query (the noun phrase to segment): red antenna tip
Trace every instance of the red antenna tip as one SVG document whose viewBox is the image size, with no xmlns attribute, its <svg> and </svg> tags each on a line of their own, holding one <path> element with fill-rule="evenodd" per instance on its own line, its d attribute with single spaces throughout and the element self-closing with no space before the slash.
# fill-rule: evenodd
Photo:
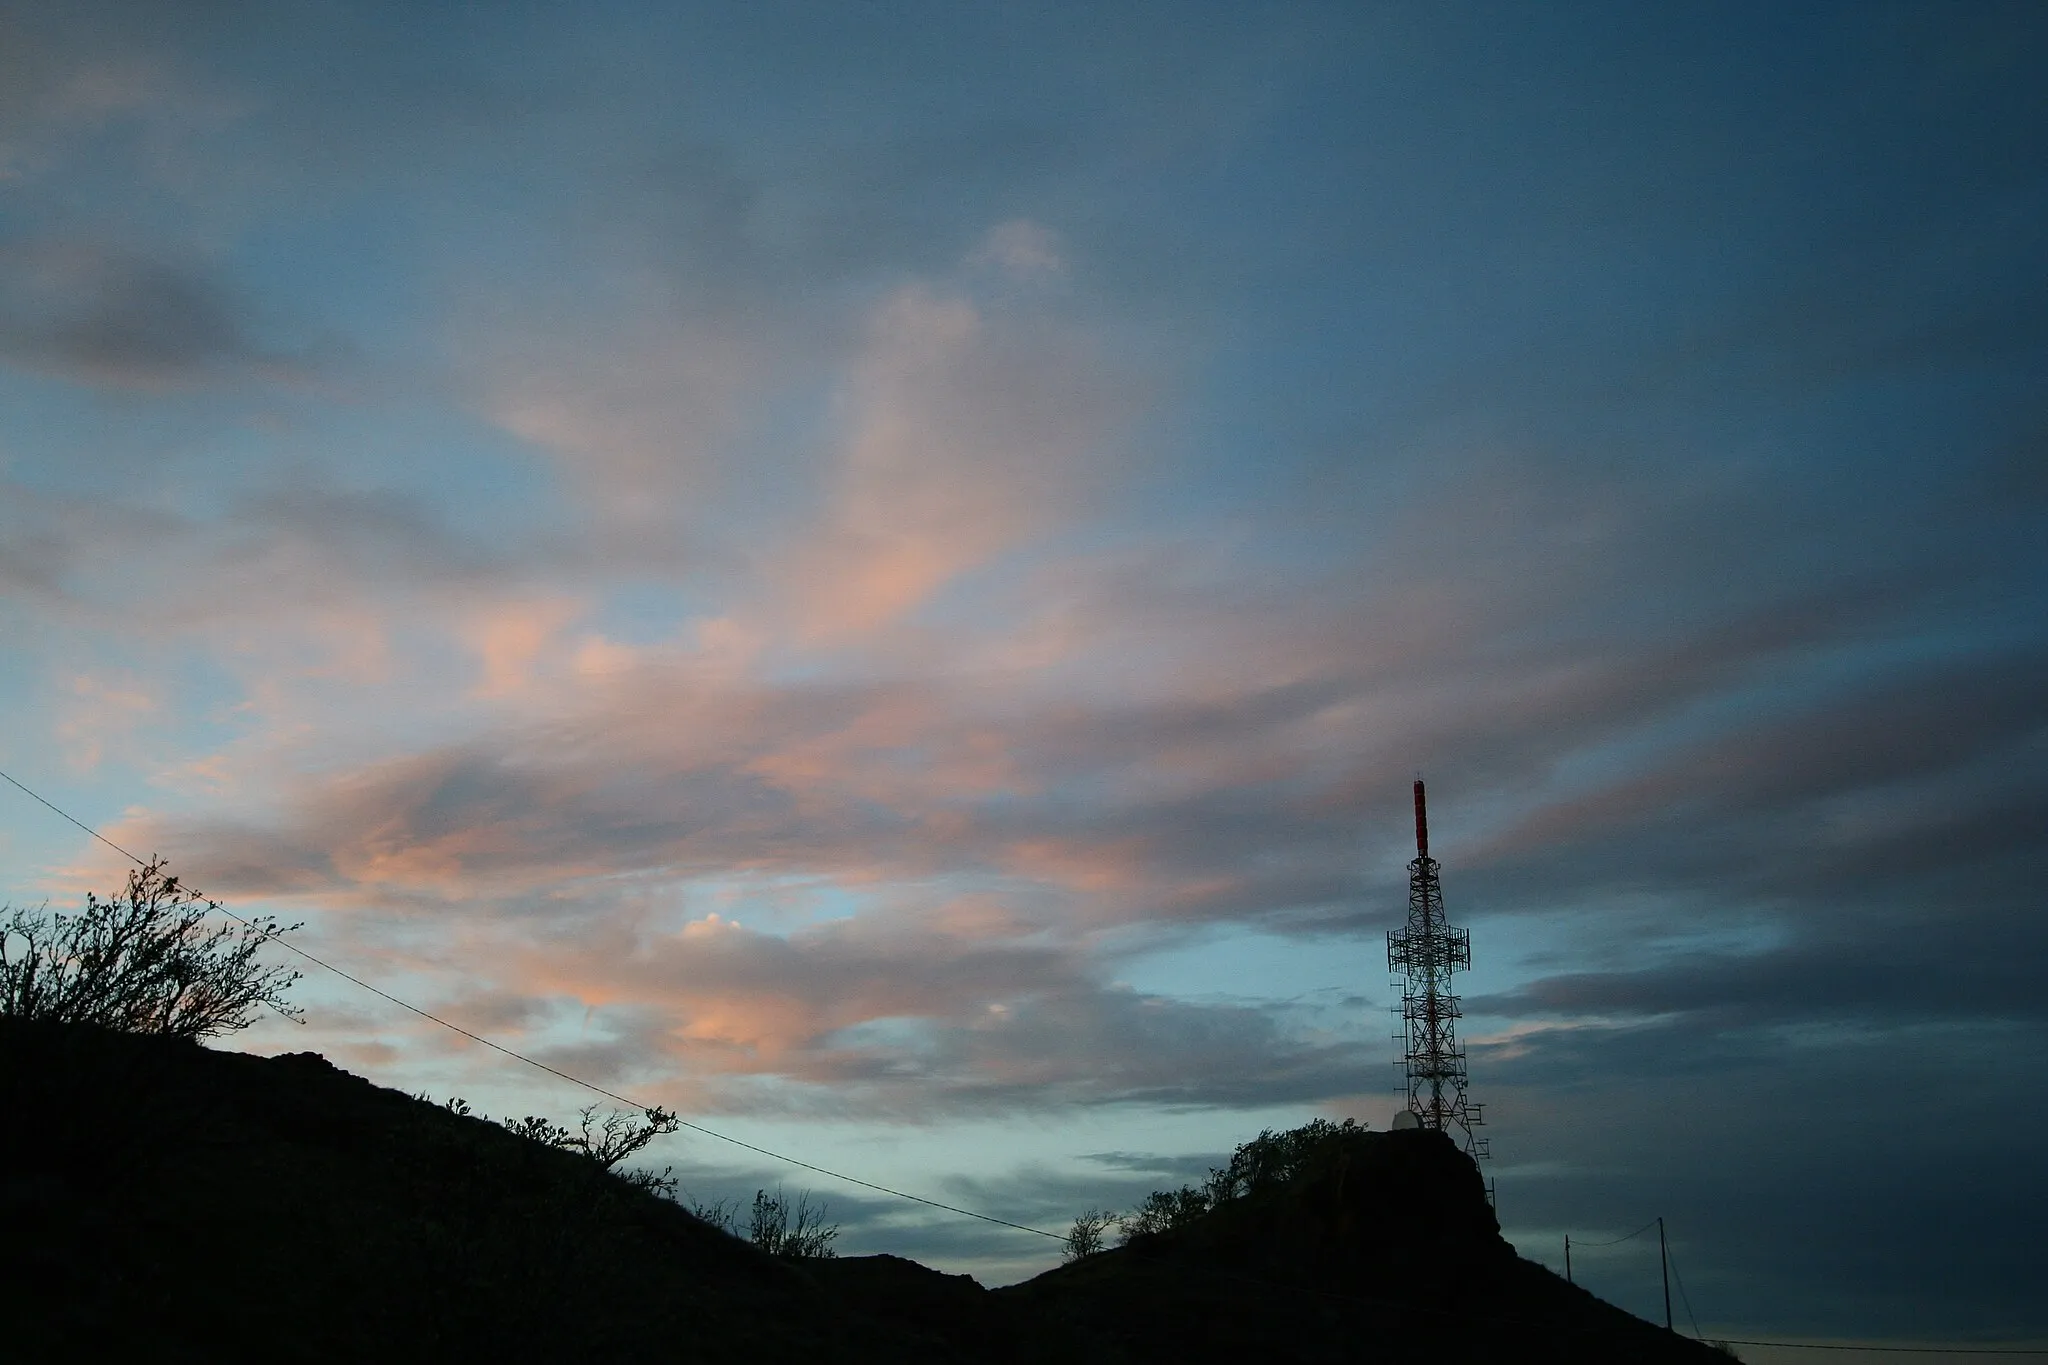
<svg viewBox="0 0 2048 1365">
<path fill-rule="evenodd" d="M 1425 799 L 1425 790 L 1423 781 L 1419 777 L 1414 784 L 1414 797 L 1416 836 L 1418 856 L 1426 858 L 1428 854 L 1428 832 Z"/>
</svg>

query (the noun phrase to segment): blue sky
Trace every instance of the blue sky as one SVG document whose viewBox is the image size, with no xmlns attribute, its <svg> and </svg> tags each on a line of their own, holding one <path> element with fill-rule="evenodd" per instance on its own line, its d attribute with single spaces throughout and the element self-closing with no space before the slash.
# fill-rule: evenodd
<svg viewBox="0 0 2048 1365">
<path fill-rule="evenodd" d="M 1509 1237 L 1532 1257 L 1667 1216 L 1701 1320 L 1725 1331 L 1914 1338 L 2048 1333 L 2019 1252 L 2038 1197 L 2048 765 L 2046 26 L 2033 6 L 732 5 L 728 6 L 23 5 L 0 12 L 0 762 L 62 805 L 240 907 L 304 920 L 306 945 L 474 1028 L 766 1146 L 1043 1225 L 1199 1170 L 1263 1126 L 1394 1111 L 1382 935 L 1402 913 L 1408 780 L 1426 772 L 1451 912 L 1474 931 L 1467 1021 Z M 534 1113 L 581 1102 L 329 981 L 306 981 L 307 1026 L 258 1025 L 247 1046 L 315 1048 L 382 1082 Z M 1041 1247 L 823 1187 L 856 1250 L 896 1250 L 1002 1281 L 1047 1263 Z M 65 903 L 119 875 L 109 856 L 25 801 L 0 823 L 0 880 L 12 901 Z M 665 1152 L 708 1195 L 799 1175 L 680 1138 Z M 1641 1271 L 1617 1262 L 1611 1296 L 1650 1314 Z"/>
</svg>

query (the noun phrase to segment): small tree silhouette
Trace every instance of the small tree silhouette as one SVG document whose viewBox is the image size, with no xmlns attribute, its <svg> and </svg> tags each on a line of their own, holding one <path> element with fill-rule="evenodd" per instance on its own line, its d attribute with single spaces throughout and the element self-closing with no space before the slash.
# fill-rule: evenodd
<svg viewBox="0 0 2048 1365">
<path fill-rule="evenodd" d="M 772 1196 L 758 1189 L 751 1210 L 748 1238 L 755 1246 L 771 1255 L 792 1259 L 831 1258 L 837 1255 L 831 1244 L 838 1235 L 839 1225 L 824 1223 L 826 1207 L 822 1202 L 813 1207 L 808 1193 L 801 1194 L 792 1205 L 780 1188 Z"/>
<path fill-rule="evenodd" d="M 734 1237 L 740 1237 L 736 1224 L 739 1208 L 737 1201 L 724 1199 L 704 1200 L 684 1193 L 679 1199 L 694 1217 Z"/>
<path fill-rule="evenodd" d="M 609 1171 L 649 1144 L 655 1137 L 676 1132 L 681 1127 L 678 1115 L 658 1107 L 647 1109 L 638 1117 L 624 1111 L 610 1111 L 599 1120 L 597 1106 L 589 1106 L 580 1111 L 581 1132 L 560 1144 L 582 1153 Z"/>
<path fill-rule="evenodd" d="M 1207 1193 L 1189 1186 L 1173 1191 L 1154 1191 L 1136 1209 L 1118 1221 L 1123 1240 L 1166 1231 L 1185 1226 L 1209 1211 L 1213 1205 Z"/>
<path fill-rule="evenodd" d="M 1118 1223 L 1117 1215 L 1091 1208 L 1077 1216 L 1062 1243 L 1064 1260 L 1070 1262 L 1095 1254 L 1105 1248 L 1107 1232 Z"/>
<path fill-rule="evenodd" d="M 503 1126 L 520 1137 L 585 1156 L 634 1187 L 662 1197 L 674 1197 L 678 1183 L 668 1166 L 658 1173 L 642 1169 L 617 1170 L 621 1162 L 646 1147 L 655 1137 L 679 1131 L 681 1124 L 678 1115 L 656 1106 L 637 1116 L 627 1111 L 614 1110 L 602 1113 L 595 1104 L 579 1111 L 580 1132 L 539 1116 L 500 1120 Z M 472 1112 L 466 1101 L 451 1098 L 446 1105 L 451 1111 L 468 1116 Z"/>
<path fill-rule="evenodd" d="M 572 1149 L 576 1141 L 576 1134 L 570 1129 L 544 1117 L 528 1115 L 522 1118 L 507 1118 L 500 1121 L 503 1127 L 520 1137 L 551 1147 Z M 467 1115 L 469 1111 L 466 1102 L 451 1099 L 448 1106 L 451 1111 Z M 463 1104 L 461 1109 L 455 1108 L 458 1103 Z"/>
<path fill-rule="evenodd" d="M 300 925 L 280 927 L 270 916 L 205 929 L 207 917 L 221 905 L 184 887 L 159 858 L 130 873 L 123 894 L 107 901 L 88 892 L 85 910 L 76 916 L 14 909 L 0 931 L 0 1016 L 82 1023 L 195 1040 L 246 1028 L 265 1006 L 293 1019 L 303 1012 L 285 1005 L 284 993 L 300 976 L 299 972 L 258 964 L 255 954 L 265 942 Z"/>
</svg>

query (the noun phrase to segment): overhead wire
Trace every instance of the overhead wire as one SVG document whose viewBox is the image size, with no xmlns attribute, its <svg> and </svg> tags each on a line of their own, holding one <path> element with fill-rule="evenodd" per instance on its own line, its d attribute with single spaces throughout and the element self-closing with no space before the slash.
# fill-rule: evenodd
<svg viewBox="0 0 2048 1365">
<path fill-rule="evenodd" d="M 1685 1308 L 1688 1319 L 1692 1326 L 1695 1338 L 1699 1338 L 1701 1333 L 1687 1294 L 1682 1276 L 1679 1270 L 1676 1257 L 1667 1246 L 1664 1253 L 1678 1287 L 1682 1303 Z"/>
<path fill-rule="evenodd" d="M 1607 1241 L 1597 1242 L 1586 1242 L 1574 1241 L 1572 1245 L 1576 1248 L 1596 1248 L 1611 1247 L 1629 1241 L 1656 1226 L 1657 1220 L 1653 1218 L 1646 1224 L 1625 1236 Z"/>
<path fill-rule="evenodd" d="M 654 1108 L 499 1043 L 403 999 L 294 944 L 269 927 L 237 915 L 209 897 L 201 897 L 212 908 L 299 957 L 419 1017 L 447 1029 L 489 1049 L 627 1107 L 648 1112 Z M 899 1190 L 796 1158 L 677 1117 L 678 1126 L 820 1175 L 943 1211 L 1059 1241 L 1067 1240 L 1060 1234 Z M 73 816 L 0 769 L 1 778 L 103 844 L 144 868 L 148 862 Z"/>
</svg>

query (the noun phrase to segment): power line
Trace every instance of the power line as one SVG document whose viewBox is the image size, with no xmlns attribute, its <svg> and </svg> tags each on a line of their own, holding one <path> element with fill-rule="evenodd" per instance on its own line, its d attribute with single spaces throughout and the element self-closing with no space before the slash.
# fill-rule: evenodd
<svg viewBox="0 0 2048 1365">
<path fill-rule="evenodd" d="M 1576 1247 L 1585 1248 L 1598 1248 L 1611 1247 L 1629 1241 L 1656 1226 L 1657 1220 L 1653 1218 L 1641 1227 L 1623 1237 L 1601 1242 L 1589 1242 L 1577 1241 L 1572 1244 Z"/>
<path fill-rule="evenodd" d="M 1701 1333 L 1684 1284 L 1683 1279 L 1674 1254 L 1670 1253 L 1667 1246 L 1665 1253 L 1678 1286 L 1682 1302 L 1692 1327 L 1695 1338 L 1699 1338 Z"/>
<path fill-rule="evenodd" d="M 494 1051 L 625 1106 L 645 1112 L 652 1108 L 494 1041 L 402 999 L 284 939 L 273 930 L 235 914 L 208 897 L 207 905 L 309 962 L 413 1014 L 456 1033 Z M 936 1209 L 1064 1242 L 1062 1235 L 888 1187 L 782 1154 L 679 1118 L 677 1124 L 692 1131 L 828 1177 Z M 0 777 L 84 832 L 139 866 L 149 866 L 143 859 L 72 816 L 2 770 Z"/>
<path fill-rule="evenodd" d="M 108 839 L 96 830 L 73 817 L 5 772 L 0 770 L 0 777 L 65 820 L 139 865 L 145 865 L 142 859 Z"/>
</svg>

